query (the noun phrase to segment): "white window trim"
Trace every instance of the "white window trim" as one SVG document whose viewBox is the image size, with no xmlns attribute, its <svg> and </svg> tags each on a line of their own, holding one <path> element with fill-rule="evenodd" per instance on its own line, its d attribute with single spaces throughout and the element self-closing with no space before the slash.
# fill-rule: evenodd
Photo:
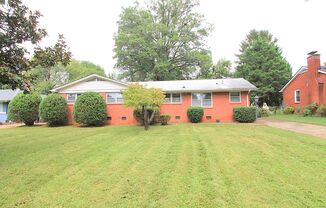
<svg viewBox="0 0 326 208">
<path fill-rule="evenodd" d="M 213 93 L 211 92 L 192 92 L 191 95 L 191 106 L 196 107 L 197 107 L 197 106 L 193 106 L 192 100 L 193 102 L 192 96 L 193 98 L 193 93 L 200 93 L 201 94 L 206 93 L 210 93 L 211 95 L 211 106 L 203 106 L 203 102 L 201 98 L 201 106 L 198 106 L 199 107 L 208 108 L 212 108 L 213 106 Z"/>
<path fill-rule="evenodd" d="M 166 94 L 170 94 L 170 102 L 165 102 L 162 104 L 182 104 L 182 93 L 167 93 L 169 92 L 165 93 Z M 180 102 L 172 102 L 172 94 L 179 94 L 180 96 Z"/>
<path fill-rule="evenodd" d="M 76 95 L 80 93 L 67 93 L 67 97 L 66 98 L 67 104 L 74 104 L 76 102 L 78 95 Z M 69 94 L 75 94 L 75 98 L 74 102 L 69 101 L 68 98 Z"/>
<path fill-rule="evenodd" d="M 106 104 L 114 104 L 112 105 L 117 104 L 122 104 L 125 102 L 118 102 L 117 98 L 115 98 L 115 102 L 109 102 L 108 99 L 108 94 L 111 93 L 121 93 L 122 96 L 122 92 L 107 92 L 106 95 Z"/>
<path fill-rule="evenodd" d="M 301 91 L 299 90 L 295 90 L 294 93 L 294 103 L 300 103 L 301 99 Z M 297 101 L 296 97 L 297 99 L 296 94 L 296 92 L 299 92 L 300 94 L 300 101 Z"/>
<path fill-rule="evenodd" d="M 229 93 L 229 103 L 241 103 L 242 99 L 240 98 L 242 98 L 241 94 L 242 96 L 241 91 L 232 91 L 230 92 Z M 240 100 L 237 102 L 231 101 L 231 93 L 234 92 L 239 92 L 239 94 Z"/>
</svg>

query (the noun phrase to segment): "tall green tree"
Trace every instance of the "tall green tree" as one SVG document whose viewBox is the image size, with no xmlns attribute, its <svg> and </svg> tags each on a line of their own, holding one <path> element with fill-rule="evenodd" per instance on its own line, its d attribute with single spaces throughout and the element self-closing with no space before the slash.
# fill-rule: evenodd
<svg viewBox="0 0 326 208">
<path fill-rule="evenodd" d="M 211 79 L 224 78 L 229 77 L 233 77 L 232 66 L 232 62 L 229 60 L 224 59 L 220 59 L 216 64 L 208 68 L 204 68 L 199 75 L 198 78 Z"/>
<path fill-rule="evenodd" d="M 238 56 L 239 59 L 235 74 L 236 77 L 243 77 L 259 88 L 258 91 L 252 94 L 254 97 L 256 93 L 260 97 L 260 103 L 266 102 L 269 105 L 280 105 L 282 101 L 282 96 L 279 90 L 288 82 L 291 77 L 291 67 L 285 58 L 283 57 L 281 48 L 277 44 L 277 40 L 270 32 L 263 30 L 264 31 L 251 30 L 246 38 L 241 44 L 240 53 Z"/>
<path fill-rule="evenodd" d="M 203 16 L 195 11 L 199 4 L 197 0 L 154 0 L 149 2 L 146 8 L 142 8 L 137 3 L 135 6 L 124 8 L 122 13 L 118 22 L 118 33 L 114 36 L 115 44 L 114 50 L 117 61 L 116 67 L 120 70 L 123 77 L 130 81 L 188 79 L 193 78 L 199 71 L 202 67 L 206 67 L 207 63 L 211 63 L 210 53 L 204 41 L 212 29 L 211 25 L 206 23 Z"/>
<path fill-rule="evenodd" d="M 64 84 L 68 81 L 68 73 L 66 67 L 71 60 L 72 55 L 66 43 L 63 35 L 59 34 L 57 42 L 54 46 L 44 47 L 46 48 L 37 47 L 35 48 L 34 55 L 30 63 L 34 68 L 30 71 L 29 76 L 32 81 L 32 89 L 42 94 L 49 94 L 50 90 L 57 86 Z"/>
<path fill-rule="evenodd" d="M 100 66 L 88 61 L 84 61 L 72 60 L 68 66 L 67 65 L 67 70 L 69 78 L 69 81 L 74 81 L 78 79 L 82 78 L 91 74 L 97 74 L 101 76 L 106 76 L 105 73 L 104 69 Z"/>
<path fill-rule="evenodd" d="M 25 55 L 28 52 L 23 43 L 29 43 L 36 45 L 46 34 L 45 29 L 39 27 L 39 23 L 38 21 L 41 15 L 38 11 L 32 11 L 19 0 L 0 0 L 0 85 L 5 85 L 9 86 L 13 89 L 18 88 L 25 88 L 29 86 L 28 82 L 26 79 L 25 74 L 30 68 L 28 60 Z"/>
</svg>

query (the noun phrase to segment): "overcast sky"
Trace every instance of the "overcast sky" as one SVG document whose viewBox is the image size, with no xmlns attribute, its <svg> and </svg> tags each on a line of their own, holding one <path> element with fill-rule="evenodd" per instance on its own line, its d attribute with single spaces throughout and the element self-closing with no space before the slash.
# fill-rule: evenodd
<svg viewBox="0 0 326 208">
<path fill-rule="evenodd" d="M 306 65 L 306 54 L 313 50 L 320 51 L 322 62 L 326 62 L 326 37 L 325 16 L 326 0 L 229 0 L 200 0 L 200 4 L 199 11 L 204 14 L 208 22 L 214 24 L 214 29 L 207 42 L 212 52 L 214 62 L 221 58 L 225 58 L 234 61 L 236 60 L 235 54 L 239 52 L 239 45 L 246 35 L 252 29 L 263 29 L 268 30 L 279 40 L 278 44 L 283 50 L 283 54 L 292 66 L 294 72 L 304 65 Z M 64 34 L 66 40 L 75 59 L 91 61 L 105 68 L 106 72 L 112 72 L 115 62 L 113 58 L 113 51 L 114 45 L 113 36 L 117 31 L 117 22 L 123 7 L 133 5 L 134 0 L 42 0 L 22 0 L 33 10 L 38 10 L 44 15 L 41 19 L 41 25 L 47 29 L 49 36 L 42 41 L 42 45 L 53 45 L 56 41 L 58 32 Z"/>
</svg>

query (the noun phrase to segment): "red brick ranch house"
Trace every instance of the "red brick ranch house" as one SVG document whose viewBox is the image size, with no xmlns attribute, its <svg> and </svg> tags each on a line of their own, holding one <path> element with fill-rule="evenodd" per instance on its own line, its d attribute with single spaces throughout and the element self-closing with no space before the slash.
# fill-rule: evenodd
<svg viewBox="0 0 326 208">
<path fill-rule="evenodd" d="M 319 105 L 323 104 L 326 105 L 326 66 L 321 66 L 320 55 L 315 51 L 308 54 L 307 61 L 307 66 L 303 66 L 296 72 L 292 78 L 281 90 L 283 94 L 283 102 L 285 106 L 290 106 L 296 108 L 300 107 L 301 108 L 310 104 L 314 102 Z"/>
<path fill-rule="evenodd" d="M 165 103 L 160 106 L 160 114 L 170 114 L 171 118 L 170 122 L 178 123 L 189 122 L 187 115 L 187 110 L 189 106 L 200 106 L 204 108 L 203 122 L 216 122 L 217 119 L 223 122 L 229 122 L 233 121 L 233 107 L 238 106 L 250 106 L 250 91 L 258 89 L 246 80 L 242 78 L 226 78 L 222 79 L 194 80 L 158 81 L 138 82 L 147 87 L 161 88 L 164 92 L 166 96 Z M 72 113 L 75 101 L 80 94 L 87 91 L 93 91 L 97 92 L 103 97 L 107 104 L 107 124 L 136 124 L 137 122 L 133 116 L 133 109 L 124 106 L 122 92 L 130 83 L 114 80 L 94 74 L 81 79 L 51 90 L 60 94 L 67 100 L 68 106 L 68 123 L 74 124 Z"/>
</svg>

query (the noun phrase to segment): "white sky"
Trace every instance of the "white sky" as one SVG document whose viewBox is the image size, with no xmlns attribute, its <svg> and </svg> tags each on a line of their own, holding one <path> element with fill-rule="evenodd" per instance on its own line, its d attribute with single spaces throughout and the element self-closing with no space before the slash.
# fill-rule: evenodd
<svg viewBox="0 0 326 208">
<path fill-rule="evenodd" d="M 251 29 L 267 29 L 279 40 L 278 44 L 283 50 L 283 54 L 292 66 L 294 72 L 302 66 L 306 64 L 306 54 L 313 50 L 318 50 L 321 55 L 322 63 L 326 62 L 326 37 L 325 16 L 326 0 L 214 0 L 200 0 L 200 4 L 199 11 L 204 14 L 208 22 L 214 24 L 214 29 L 207 43 L 212 52 L 214 62 L 221 58 L 225 58 L 234 61 L 236 60 L 235 54 L 238 53 L 240 44 Z M 42 43 L 42 45 L 52 45 L 56 42 L 58 33 L 64 34 L 74 58 L 80 60 L 88 60 L 105 68 L 106 72 L 112 72 L 115 62 L 112 57 L 114 45 L 113 34 L 117 32 L 117 23 L 122 7 L 133 5 L 134 0 L 25 0 L 22 1 L 33 10 L 39 10 L 43 15 L 41 22 L 42 27 L 46 28 L 49 35 Z"/>
</svg>

